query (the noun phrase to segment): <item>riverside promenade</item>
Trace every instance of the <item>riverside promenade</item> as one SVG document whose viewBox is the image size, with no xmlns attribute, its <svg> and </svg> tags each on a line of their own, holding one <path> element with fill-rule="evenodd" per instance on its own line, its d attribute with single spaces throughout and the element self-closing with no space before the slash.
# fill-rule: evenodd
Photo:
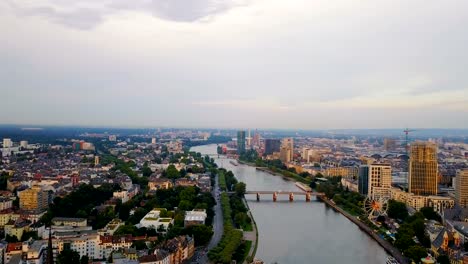
<svg viewBox="0 0 468 264">
<path fill-rule="evenodd" d="M 382 238 L 377 234 L 368 226 L 341 208 L 325 197 L 323 197 L 319 200 L 321 200 L 336 211 L 340 213 L 357 225 L 360 229 L 364 231 L 371 237 L 391 255 L 401 264 L 408 264 L 410 263 L 408 259 L 402 255 L 400 251 L 387 241 Z"/>
<path fill-rule="evenodd" d="M 248 215 L 252 221 L 252 231 L 245 231 L 243 232 L 243 236 L 244 240 L 248 240 L 252 241 L 251 247 L 247 256 L 248 256 L 244 262 L 244 264 L 247 264 L 249 258 L 254 259 L 258 245 L 258 232 L 257 228 L 256 223 L 252 215 L 249 207 L 247 201 L 243 197 L 243 201 L 248 210 L 247 215 L 248 213 Z"/>
</svg>

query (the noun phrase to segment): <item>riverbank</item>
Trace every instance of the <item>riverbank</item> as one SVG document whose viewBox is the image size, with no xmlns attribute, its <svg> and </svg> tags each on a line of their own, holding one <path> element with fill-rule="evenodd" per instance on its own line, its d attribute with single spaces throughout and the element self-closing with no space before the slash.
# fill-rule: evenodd
<svg viewBox="0 0 468 264">
<path fill-rule="evenodd" d="M 376 234 L 372 229 L 362 222 L 338 206 L 330 200 L 324 197 L 319 200 L 321 200 L 328 206 L 332 208 L 336 211 L 340 213 L 351 221 L 355 224 L 362 230 L 365 232 L 372 238 L 401 264 L 407 264 L 409 263 L 406 258 L 402 255 L 400 251 L 391 244 Z"/>
<path fill-rule="evenodd" d="M 247 213 L 250 218 L 252 222 L 252 231 L 244 231 L 244 239 L 247 239 L 252 242 L 251 246 L 248 253 L 247 257 L 244 262 L 245 264 L 250 263 L 255 259 L 255 255 L 258 247 L 258 231 L 257 226 L 255 220 L 252 215 L 249 207 L 247 202 L 245 198 L 243 198 L 243 202 L 249 211 Z"/>
</svg>

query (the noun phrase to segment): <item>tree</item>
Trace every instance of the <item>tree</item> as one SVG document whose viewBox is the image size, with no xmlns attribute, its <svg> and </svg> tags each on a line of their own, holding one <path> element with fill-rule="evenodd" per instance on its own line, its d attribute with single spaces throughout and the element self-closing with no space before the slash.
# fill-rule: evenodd
<svg viewBox="0 0 468 264">
<path fill-rule="evenodd" d="M 234 188 L 237 195 L 241 197 L 243 197 L 246 192 L 246 184 L 243 182 L 237 182 L 239 183 L 235 184 L 235 188 Z"/>
<path fill-rule="evenodd" d="M 152 174 L 152 170 L 147 166 L 143 166 L 141 172 L 142 170 L 142 173 L 144 177 L 148 177 Z"/>
<path fill-rule="evenodd" d="M 448 256 L 446 255 L 439 255 L 439 257 L 437 257 L 437 263 L 442 264 L 450 264 L 450 260 Z"/>
<path fill-rule="evenodd" d="M 404 251 L 404 255 L 407 257 L 411 258 L 412 260 L 416 262 L 420 262 L 420 259 L 423 258 L 427 256 L 427 252 L 426 249 L 421 246 L 417 245 L 412 245 L 414 246 L 411 246 L 405 250 Z"/>
<path fill-rule="evenodd" d="M 147 245 L 146 245 L 145 241 L 141 240 L 137 240 L 133 242 L 132 247 L 134 247 L 138 250 L 142 250 L 147 249 Z"/>
<path fill-rule="evenodd" d="M 80 264 L 88 264 L 89 262 L 89 257 L 87 255 L 83 255 L 85 256 L 82 256 L 80 260 Z"/>
<path fill-rule="evenodd" d="M 57 255 L 57 264 L 80 264 L 80 255 L 76 251 L 69 249 L 65 249 Z"/>
<path fill-rule="evenodd" d="M 397 219 L 403 220 L 407 218 L 408 216 L 408 211 L 405 204 L 404 203 L 393 200 L 390 200 L 388 203 L 388 216 L 392 218 Z"/>
<path fill-rule="evenodd" d="M 166 177 L 170 179 L 176 179 L 180 177 L 180 173 L 172 163 L 171 165 L 169 165 L 165 172 L 166 173 Z"/>
<path fill-rule="evenodd" d="M 183 232 L 185 234 L 194 236 L 196 246 L 202 246 L 207 244 L 210 240 L 213 234 L 211 227 L 204 225 L 194 225 L 186 228 Z"/>
<path fill-rule="evenodd" d="M 441 222 L 441 218 L 439 214 L 438 213 L 434 211 L 433 207 L 424 207 L 420 209 L 420 211 L 424 216 L 427 219 L 431 220 L 435 220 Z"/>
<path fill-rule="evenodd" d="M 188 200 L 181 200 L 178 206 L 178 209 L 181 210 L 187 211 L 192 210 L 193 206 L 192 203 Z"/>
<path fill-rule="evenodd" d="M 403 250 L 407 249 L 411 246 L 415 245 L 415 243 L 413 239 L 409 236 L 405 234 L 403 235 L 402 235 L 398 238 L 396 240 L 394 244 L 396 248 L 400 249 L 398 250 Z"/>
</svg>

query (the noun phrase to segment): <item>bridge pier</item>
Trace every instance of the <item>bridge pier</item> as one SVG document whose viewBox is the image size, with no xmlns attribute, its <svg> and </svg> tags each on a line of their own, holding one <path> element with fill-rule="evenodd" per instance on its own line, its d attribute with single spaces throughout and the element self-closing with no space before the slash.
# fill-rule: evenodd
<svg viewBox="0 0 468 264">
<path fill-rule="evenodd" d="M 256 197 L 257 201 L 260 201 L 260 194 L 258 193 L 257 192 Z"/>
<path fill-rule="evenodd" d="M 312 193 L 308 192 L 306 194 L 306 202 L 310 202 L 311 200 L 311 194 Z"/>
<path fill-rule="evenodd" d="M 289 201 L 292 202 L 294 201 L 294 194 L 293 193 L 289 193 Z"/>
<path fill-rule="evenodd" d="M 276 202 L 277 200 L 277 194 L 275 191 L 273 194 L 273 202 Z"/>
</svg>

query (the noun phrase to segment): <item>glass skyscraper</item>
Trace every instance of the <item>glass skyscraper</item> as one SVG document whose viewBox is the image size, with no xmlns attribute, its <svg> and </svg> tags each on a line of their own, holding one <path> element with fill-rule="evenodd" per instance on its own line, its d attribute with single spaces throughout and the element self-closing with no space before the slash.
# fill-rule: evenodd
<svg viewBox="0 0 468 264">
<path fill-rule="evenodd" d="M 239 155 L 245 153 L 246 149 L 246 132 L 244 131 L 238 131 L 237 134 L 237 152 Z"/>
</svg>

